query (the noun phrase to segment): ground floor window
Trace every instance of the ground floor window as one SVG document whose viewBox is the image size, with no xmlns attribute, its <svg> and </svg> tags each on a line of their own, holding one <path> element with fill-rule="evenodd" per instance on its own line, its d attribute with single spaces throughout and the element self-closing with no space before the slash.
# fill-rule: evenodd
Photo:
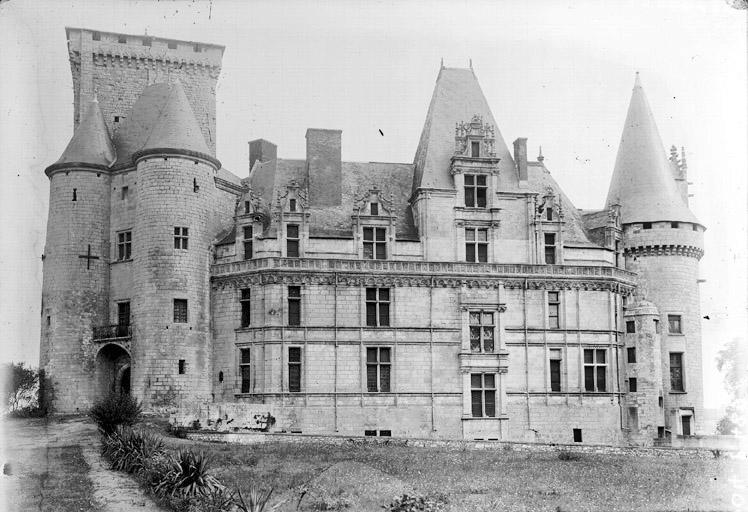
<svg viewBox="0 0 748 512">
<path fill-rule="evenodd" d="M 496 378 L 495 374 L 471 374 L 471 411 L 473 417 L 496 417 Z"/>
<path fill-rule="evenodd" d="M 249 348 L 240 349 L 240 364 L 239 366 L 241 382 L 241 393 L 249 393 L 251 384 L 250 375 L 250 364 L 251 360 Z"/>
<path fill-rule="evenodd" d="M 391 359 L 389 347 L 368 347 L 366 351 L 367 389 L 368 392 L 390 392 Z"/>
</svg>

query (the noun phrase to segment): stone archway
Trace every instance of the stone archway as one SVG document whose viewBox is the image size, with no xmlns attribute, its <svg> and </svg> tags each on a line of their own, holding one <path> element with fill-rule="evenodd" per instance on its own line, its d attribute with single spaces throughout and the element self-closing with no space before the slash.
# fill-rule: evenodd
<svg viewBox="0 0 748 512">
<path fill-rule="evenodd" d="M 96 357 L 95 373 L 96 391 L 97 398 L 102 398 L 111 393 L 130 393 L 131 357 L 127 350 L 115 343 L 109 343 L 101 347 Z"/>
</svg>

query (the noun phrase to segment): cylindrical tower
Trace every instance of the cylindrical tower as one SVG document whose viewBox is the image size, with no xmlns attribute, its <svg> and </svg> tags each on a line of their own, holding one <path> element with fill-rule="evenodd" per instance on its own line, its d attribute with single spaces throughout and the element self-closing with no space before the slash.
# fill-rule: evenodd
<svg viewBox="0 0 748 512">
<path fill-rule="evenodd" d="M 676 181 L 675 162 L 668 160 L 649 105 L 637 75 L 618 153 L 607 201 L 608 205 L 620 205 L 626 267 L 639 273 L 640 295 L 653 302 L 660 315 L 663 404 L 666 435 L 693 435 L 703 431 L 703 386 L 698 262 L 703 254 L 703 236 L 704 228 L 689 209 L 685 201 L 681 183 Z"/>
<path fill-rule="evenodd" d="M 133 314 L 134 318 L 132 387 L 134 395 L 142 400 L 146 409 L 163 410 L 171 408 L 184 401 L 210 399 L 211 371 L 209 281 L 210 245 L 215 234 L 210 226 L 211 210 L 218 199 L 213 177 L 221 163 L 211 156 L 181 86 L 177 84 L 171 87 L 166 103 L 144 147 L 133 156 L 137 166 L 137 218 L 134 229 L 137 239 L 133 249 Z"/>
<path fill-rule="evenodd" d="M 110 176 L 108 168 L 114 159 L 114 152 L 99 105 L 95 100 L 90 102 L 79 126 L 60 159 L 44 171 L 50 179 L 50 198 L 45 250 L 43 260 L 42 318 L 40 358 L 40 366 L 52 380 L 55 412 L 74 412 L 84 410 L 90 406 L 97 392 L 94 379 L 96 354 L 99 347 L 93 340 L 94 328 L 108 323 Z"/>
</svg>

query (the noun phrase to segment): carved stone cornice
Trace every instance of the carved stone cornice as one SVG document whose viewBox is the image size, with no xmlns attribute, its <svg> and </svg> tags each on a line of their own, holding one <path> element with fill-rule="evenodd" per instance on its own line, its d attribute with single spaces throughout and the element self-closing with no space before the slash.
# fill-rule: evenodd
<svg viewBox="0 0 748 512">
<path fill-rule="evenodd" d="M 692 257 L 700 260 L 704 253 L 704 249 L 695 246 L 677 245 L 654 245 L 650 246 L 646 246 L 628 247 L 624 249 L 625 256 L 640 256 L 644 257 L 651 256 L 683 256 Z"/>
</svg>

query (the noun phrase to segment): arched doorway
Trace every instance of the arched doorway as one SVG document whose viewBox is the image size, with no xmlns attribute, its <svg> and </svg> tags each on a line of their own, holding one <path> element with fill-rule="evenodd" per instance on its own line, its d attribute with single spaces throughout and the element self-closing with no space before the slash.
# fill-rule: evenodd
<svg viewBox="0 0 748 512">
<path fill-rule="evenodd" d="M 103 397 L 111 393 L 130 393 L 131 356 L 124 348 L 112 342 L 101 347 L 96 357 L 95 380 L 97 388 L 96 393 L 99 398 Z"/>
</svg>

